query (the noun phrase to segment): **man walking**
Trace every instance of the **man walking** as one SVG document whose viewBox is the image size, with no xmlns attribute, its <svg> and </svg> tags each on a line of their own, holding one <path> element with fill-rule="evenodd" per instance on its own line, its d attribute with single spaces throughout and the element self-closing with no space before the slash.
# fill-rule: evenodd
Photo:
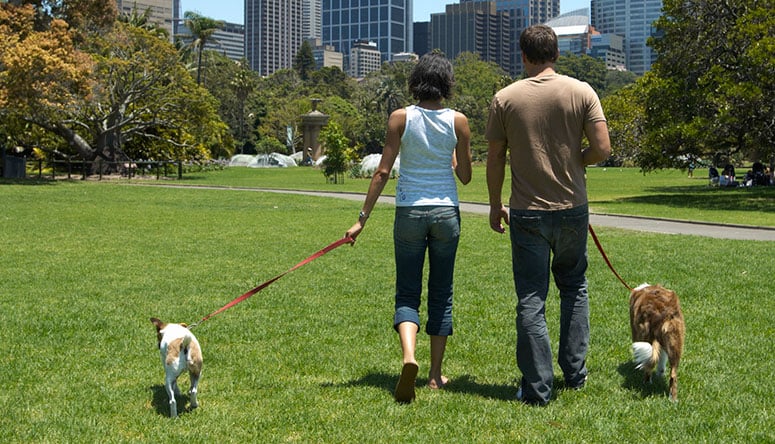
<svg viewBox="0 0 775 444">
<path fill-rule="evenodd" d="M 545 306 L 551 273 L 559 290 L 561 302 L 559 351 L 558 360 L 567 388 L 581 388 L 587 380 L 586 356 L 589 340 L 589 311 L 586 274 L 587 262 L 587 233 L 589 216 L 584 167 L 607 159 L 611 151 L 607 125 L 598 96 L 588 84 L 555 72 L 554 66 L 559 54 L 557 36 L 549 26 L 538 25 L 527 28 L 520 37 L 523 64 L 529 77 L 513 83 L 497 92 L 492 102 L 486 132 L 488 142 L 487 179 L 490 208 L 490 227 L 497 232 L 506 232 L 502 223 L 509 225 L 512 248 L 513 275 L 517 297 L 517 361 L 522 377 L 517 396 L 520 401 L 534 405 L 545 405 L 550 401 L 554 376 L 551 346 L 545 318 Z M 511 193 L 508 210 L 503 204 L 501 194 L 505 173 L 507 148 L 511 173 Z M 589 142 L 588 149 L 581 146 L 585 134 Z"/>
</svg>

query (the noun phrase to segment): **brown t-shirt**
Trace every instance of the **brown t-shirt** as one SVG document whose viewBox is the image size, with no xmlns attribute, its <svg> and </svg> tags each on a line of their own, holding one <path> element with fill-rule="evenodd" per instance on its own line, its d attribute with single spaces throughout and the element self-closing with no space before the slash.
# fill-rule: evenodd
<svg viewBox="0 0 775 444">
<path fill-rule="evenodd" d="M 581 146 L 585 123 L 606 120 L 598 96 L 588 84 L 564 75 L 554 74 L 546 76 L 533 77 L 517 81 L 497 92 L 492 101 L 485 137 L 492 141 L 506 141 L 510 152 L 511 186 L 510 209 L 558 210 L 576 207 L 587 203 L 587 197 Z"/>
</svg>

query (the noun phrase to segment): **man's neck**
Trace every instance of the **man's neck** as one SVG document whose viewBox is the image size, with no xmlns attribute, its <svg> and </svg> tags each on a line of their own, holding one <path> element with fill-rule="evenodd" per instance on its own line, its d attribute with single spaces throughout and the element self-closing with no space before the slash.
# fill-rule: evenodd
<svg viewBox="0 0 775 444">
<path fill-rule="evenodd" d="M 526 64 L 526 70 L 529 77 L 538 77 L 557 74 L 554 68 L 554 63 L 550 63 L 552 62 L 538 65 Z"/>
</svg>

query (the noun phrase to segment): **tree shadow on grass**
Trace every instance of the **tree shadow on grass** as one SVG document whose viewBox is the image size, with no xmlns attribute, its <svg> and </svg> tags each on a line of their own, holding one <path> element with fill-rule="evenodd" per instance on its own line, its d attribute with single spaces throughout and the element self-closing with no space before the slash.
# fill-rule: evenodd
<svg viewBox="0 0 775 444">
<path fill-rule="evenodd" d="M 677 186 L 675 187 L 654 187 L 644 190 L 649 194 L 606 201 L 600 201 L 601 204 L 612 203 L 660 205 L 671 207 L 703 210 L 708 211 L 739 211 L 762 212 L 775 212 L 775 187 L 771 186 L 725 188 L 713 187 Z"/>
<path fill-rule="evenodd" d="M 644 381 L 644 375 L 642 371 L 635 368 L 635 364 L 631 361 L 628 361 L 619 365 L 617 369 L 620 375 L 624 377 L 622 384 L 623 388 L 638 394 L 642 398 L 668 396 L 668 388 L 666 378 L 652 375 L 651 383 Z"/>
<path fill-rule="evenodd" d="M 47 185 L 52 186 L 57 184 L 57 181 L 45 178 L 30 178 L 20 179 L 4 178 L 0 177 L 0 186 L 5 185 L 14 185 L 37 186 L 43 186 Z"/>
</svg>

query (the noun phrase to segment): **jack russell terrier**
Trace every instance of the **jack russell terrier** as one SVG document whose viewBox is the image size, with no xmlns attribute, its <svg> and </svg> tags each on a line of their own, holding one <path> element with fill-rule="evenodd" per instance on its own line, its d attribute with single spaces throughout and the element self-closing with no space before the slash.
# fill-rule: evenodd
<svg viewBox="0 0 775 444">
<path fill-rule="evenodd" d="M 201 373 L 203 361 L 200 346 L 196 338 L 187 327 L 186 324 L 165 323 L 156 318 L 149 319 L 156 328 L 161 360 L 165 370 L 165 387 L 169 397 L 170 417 L 177 417 L 177 402 L 175 396 L 180 394 L 177 384 L 177 377 L 187 369 L 190 377 L 190 406 L 195 409 L 198 405 L 196 396 L 198 383 Z"/>
</svg>

